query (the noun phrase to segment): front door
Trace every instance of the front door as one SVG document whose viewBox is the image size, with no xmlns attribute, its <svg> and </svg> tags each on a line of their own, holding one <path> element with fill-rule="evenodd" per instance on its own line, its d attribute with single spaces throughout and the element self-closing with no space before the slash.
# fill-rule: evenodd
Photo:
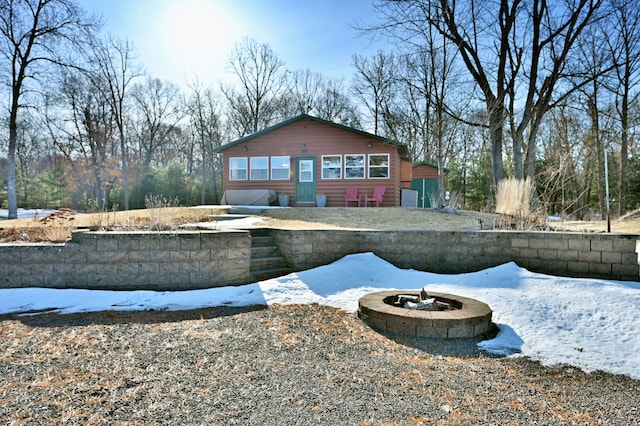
<svg viewBox="0 0 640 426">
<path fill-rule="evenodd" d="M 315 199 L 316 191 L 316 186 L 315 157 L 296 157 L 296 174 L 295 197 L 296 203 L 313 203 L 317 200 Z"/>
</svg>

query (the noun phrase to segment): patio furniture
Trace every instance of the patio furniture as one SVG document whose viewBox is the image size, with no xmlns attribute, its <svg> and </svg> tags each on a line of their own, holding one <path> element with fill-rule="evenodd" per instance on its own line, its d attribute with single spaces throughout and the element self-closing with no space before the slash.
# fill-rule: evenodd
<svg viewBox="0 0 640 426">
<path fill-rule="evenodd" d="M 374 189 L 373 195 L 370 196 L 365 194 L 363 197 L 364 206 L 366 207 L 369 202 L 375 203 L 375 207 L 379 207 L 382 206 L 383 197 L 386 189 L 386 187 L 382 186 L 375 186 Z"/>
<path fill-rule="evenodd" d="M 349 207 L 349 202 L 353 202 L 357 203 L 357 206 L 360 207 L 361 202 L 358 193 L 358 187 L 354 186 L 349 186 L 345 188 L 345 207 Z"/>
</svg>

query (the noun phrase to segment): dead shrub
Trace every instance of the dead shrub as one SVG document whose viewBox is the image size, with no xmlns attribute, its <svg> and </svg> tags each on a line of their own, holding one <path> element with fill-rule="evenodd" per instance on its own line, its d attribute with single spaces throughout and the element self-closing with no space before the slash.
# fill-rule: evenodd
<svg viewBox="0 0 640 426">
<path fill-rule="evenodd" d="M 497 188 L 496 201 L 496 212 L 505 216 L 501 220 L 497 221 L 496 226 L 502 229 L 514 229 L 523 230 L 544 227 L 544 215 L 538 213 L 534 213 L 533 200 L 534 186 L 530 178 L 522 179 L 508 178 L 500 181 Z"/>
<path fill-rule="evenodd" d="M 170 230 L 175 228 L 169 214 L 168 209 L 172 207 L 176 207 L 180 204 L 178 198 L 170 199 L 161 196 L 149 195 L 145 197 L 145 206 L 149 214 L 150 229 L 156 231 Z"/>
</svg>

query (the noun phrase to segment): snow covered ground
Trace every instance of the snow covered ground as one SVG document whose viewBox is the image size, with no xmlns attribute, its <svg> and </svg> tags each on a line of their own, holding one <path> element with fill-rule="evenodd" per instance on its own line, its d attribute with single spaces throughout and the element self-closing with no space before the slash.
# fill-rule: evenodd
<svg viewBox="0 0 640 426">
<path fill-rule="evenodd" d="M 480 346 L 488 351 L 509 356 L 527 356 L 546 365 L 567 364 L 589 371 L 600 370 L 626 375 L 640 380 L 640 282 L 629 282 L 556 277 L 530 272 L 512 262 L 474 273 L 447 275 L 400 269 L 371 253 L 361 253 L 347 256 L 331 264 L 277 278 L 241 286 L 177 292 L 133 291 L 112 291 L 28 288 L 22 289 L 0 289 L 0 313 L 34 311 L 51 309 L 63 313 L 109 310 L 173 310 L 220 306 L 243 306 L 257 304 L 300 304 L 317 303 L 355 312 L 359 297 L 372 291 L 422 288 L 474 298 L 486 303 L 493 309 L 493 320 L 501 330 L 495 339 L 481 342 Z"/>
<path fill-rule="evenodd" d="M 27 209 L 17 208 L 17 219 L 21 219 L 34 218 L 37 214 L 41 218 L 49 215 L 55 212 L 56 210 L 32 209 Z M 0 219 L 8 219 L 8 209 L 0 209 Z"/>
</svg>

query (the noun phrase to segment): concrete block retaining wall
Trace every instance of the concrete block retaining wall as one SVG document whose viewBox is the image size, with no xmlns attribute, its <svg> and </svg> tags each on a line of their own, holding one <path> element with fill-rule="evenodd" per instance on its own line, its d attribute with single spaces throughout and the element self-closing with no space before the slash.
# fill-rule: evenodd
<svg viewBox="0 0 640 426">
<path fill-rule="evenodd" d="M 351 253 L 372 252 L 399 267 L 442 273 L 458 273 L 471 272 L 513 261 L 531 271 L 563 276 L 599 278 L 640 281 L 639 261 L 640 243 L 638 235 L 495 231 L 460 232 L 444 231 L 355 231 L 341 230 L 301 231 L 278 230 L 275 234 L 281 252 L 295 270 L 302 270 L 329 263 Z"/>
<path fill-rule="evenodd" d="M 249 232 L 245 231 L 213 232 L 75 232 L 69 244 L 0 245 L 0 288 L 20 287 L 78 288 L 128 290 L 132 289 L 179 290 L 195 289 L 246 283 L 249 279 L 251 240 Z"/>
<path fill-rule="evenodd" d="M 302 270 L 326 264 L 352 253 L 372 252 L 399 267 L 442 273 L 459 273 L 475 271 L 512 261 L 532 271 L 563 276 L 586 277 L 640 281 L 638 258 L 640 244 L 638 235 L 488 231 L 468 232 L 416 231 L 280 230 L 273 229 L 272 233 L 282 254 L 294 270 Z M 23 287 L 43 287 L 58 288 L 184 290 L 250 283 L 251 239 L 249 231 L 204 231 L 200 232 L 76 232 L 69 244 L 0 245 L 0 288 Z"/>
</svg>

